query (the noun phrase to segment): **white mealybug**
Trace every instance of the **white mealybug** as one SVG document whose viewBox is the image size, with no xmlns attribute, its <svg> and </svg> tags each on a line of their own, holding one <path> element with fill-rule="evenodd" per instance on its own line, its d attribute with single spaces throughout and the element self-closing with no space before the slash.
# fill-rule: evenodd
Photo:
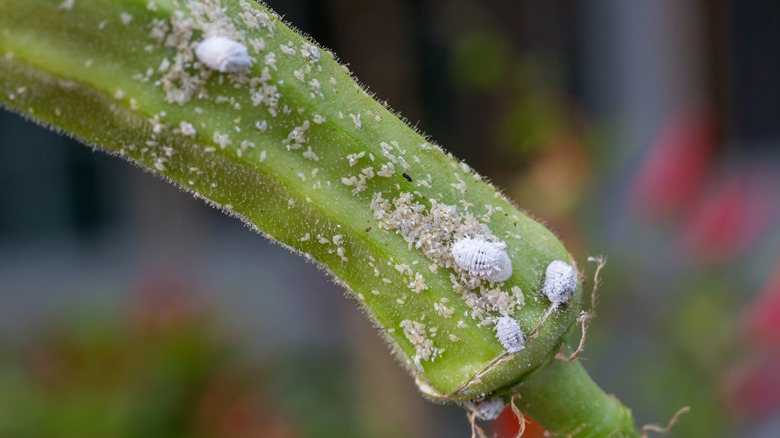
<svg viewBox="0 0 780 438">
<path fill-rule="evenodd" d="M 512 274 L 512 264 L 506 251 L 506 244 L 490 242 L 483 239 L 466 237 L 453 244 L 451 250 L 452 256 L 456 264 L 462 269 L 472 274 L 486 279 L 492 282 L 502 282 L 508 280 Z"/>
<path fill-rule="evenodd" d="M 524 349 L 526 338 L 518 322 L 514 319 L 508 316 L 504 316 L 497 319 L 495 328 L 496 336 L 502 346 L 506 349 L 508 353 L 515 353 Z"/>
<path fill-rule="evenodd" d="M 199 43 L 195 49 L 195 53 L 199 61 L 209 68 L 223 73 L 230 72 L 239 72 L 247 70 L 252 65 L 252 59 L 249 55 L 246 46 L 238 42 L 228 38 L 219 36 L 213 36 L 207 38 Z"/>
<path fill-rule="evenodd" d="M 501 397 L 497 397 L 479 402 L 466 402 L 462 405 L 467 409 L 473 412 L 476 418 L 482 421 L 489 421 L 496 420 L 504 410 L 507 405 Z"/>
<path fill-rule="evenodd" d="M 543 293 L 552 303 L 556 307 L 560 306 L 568 302 L 577 286 L 577 278 L 573 267 L 565 262 L 559 260 L 555 260 L 548 265 L 542 291 Z"/>
</svg>

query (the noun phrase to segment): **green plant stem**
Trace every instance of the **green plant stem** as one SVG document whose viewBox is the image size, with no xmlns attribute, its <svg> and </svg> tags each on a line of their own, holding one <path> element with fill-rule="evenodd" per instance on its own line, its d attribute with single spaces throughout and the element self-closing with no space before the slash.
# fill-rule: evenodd
<svg viewBox="0 0 780 438">
<path fill-rule="evenodd" d="M 569 306 L 556 310 L 520 352 L 508 353 L 497 338 L 493 323 L 502 315 L 513 318 L 526 333 L 535 327 L 551 304 L 540 292 L 547 267 L 554 259 L 574 264 L 570 255 L 551 231 L 525 214 L 468 167 L 420 135 L 358 85 L 330 53 L 286 26 L 274 13 L 256 2 L 207 0 L 0 0 L 0 103 L 28 117 L 130 161 L 240 219 L 260 233 L 315 262 L 342 284 L 375 324 L 427 397 L 442 401 L 463 401 L 505 395 L 515 384 L 549 362 L 565 341 L 579 313 L 580 289 L 576 290 Z M 510 278 L 497 284 L 464 285 L 463 274 L 452 262 L 449 251 L 455 240 L 478 235 L 503 243 L 512 265 Z M 229 74 L 210 70 L 196 60 L 193 48 L 214 31 L 245 43 L 254 62 L 246 72 Z M 597 397 L 598 390 L 583 372 L 569 379 L 576 396 Z M 534 413 L 550 431 L 566 429 L 566 419 Z M 403 233 L 422 221 L 430 221 L 420 230 L 437 234 L 430 239 Z M 546 390 L 534 377 L 523 395 Z M 395 225 L 386 218 L 400 212 L 405 214 Z M 480 309 L 475 302 L 497 298 L 491 305 Z M 578 391 L 577 378 L 592 391 Z"/>
<path fill-rule="evenodd" d="M 521 395 L 516 401 L 517 406 L 539 423 L 544 425 L 555 424 L 555 433 L 565 436 L 588 437 L 639 437 L 630 410 L 621 404 L 614 396 L 605 394 L 592 380 L 578 360 L 567 362 L 557 360 L 540 369 L 513 389 Z"/>
</svg>

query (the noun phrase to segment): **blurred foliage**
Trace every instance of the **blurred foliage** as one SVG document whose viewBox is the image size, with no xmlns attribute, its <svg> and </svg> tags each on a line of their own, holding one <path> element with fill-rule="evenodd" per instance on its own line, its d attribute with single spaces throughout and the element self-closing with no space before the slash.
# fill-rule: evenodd
<svg viewBox="0 0 780 438">
<path fill-rule="evenodd" d="M 115 319 L 83 317 L 50 329 L 37 339 L 29 339 L 21 346 L 4 345 L 0 359 L 0 436 L 18 438 L 59 437 L 258 437 L 342 437 L 359 436 L 359 425 L 351 415 L 348 376 L 341 365 L 343 359 L 334 351 L 293 353 L 261 364 L 237 353 L 239 345 L 232 345 L 216 335 L 206 314 L 175 311 L 162 314 L 158 311 L 134 313 L 125 318 Z"/>
<path fill-rule="evenodd" d="M 511 59 L 509 42 L 502 34 L 486 29 L 481 29 L 459 36 L 454 43 L 450 57 L 450 67 L 455 85 L 461 90 L 468 92 L 483 92 L 492 90 L 503 86 Z"/>
</svg>

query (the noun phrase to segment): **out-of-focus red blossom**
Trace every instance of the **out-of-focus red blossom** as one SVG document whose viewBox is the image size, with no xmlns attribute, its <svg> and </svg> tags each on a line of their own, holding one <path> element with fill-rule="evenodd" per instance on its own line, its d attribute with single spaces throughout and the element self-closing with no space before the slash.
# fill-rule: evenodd
<svg viewBox="0 0 780 438">
<path fill-rule="evenodd" d="M 630 193 L 633 208 L 645 217 L 656 218 L 665 217 L 678 211 L 697 195 L 709 170 L 715 142 L 715 123 L 708 113 L 701 111 L 691 111 L 668 121 L 659 136 L 652 144 L 645 159 L 639 169 Z"/>
<path fill-rule="evenodd" d="M 746 308 L 744 315 L 744 326 L 745 340 L 756 348 L 780 349 L 780 262 L 775 268 L 772 276 L 760 295 Z M 778 367 L 778 375 L 780 375 L 780 367 Z"/>
<path fill-rule="evenodd" d="M 724 183 L 711 172 L 716 134 L 716 126 L 712 118 L 705 112 L 688 112 L 670 120 L 650 149 L 632 186 L 631 195 L 632 207 L 644 217 L 663 218 L 673 214 L 680 214 L 681 219 L 679 243 L 685 248 L 693 251 L 706 260 L 715 261 L 739 255 L 750 247 L 777 215 L 780 208 L 780 199 L 775 188 L 780 187 L 780 178 L 771 170 L 763 169 L 760 165 L 746 166 L 736 175 Z"/>
<path fill-rule="evenodd" d="M 750 363 L 741 364 L 731 369 L 726 375 L 724 400 L 732 415 L 739 418 L 752 418 L 775 412 L 780 406 L 780 358 L 780 351 L 775 351 L 774 353 L 760 358 Z"/>
<path fill-rule="evenodd" d="M 520 424 L 518 419 L 513 412 L 511 408 L 507 407 L 496 420 L 492 423 L 491 428 L 492 433 L 498 438 L 515 438 L 520 430 Z M 526 427 L 522 438 L 543 438 L 545 430 L 537 423 L 530 418 L 526 416 Z"/>
<path fill-rule="evenodd" d="M 239 385 L 243 382 L 227 382 L 222 378 L 218 378 L 207 388 L 201 398 L 197 408 L 193 426 L 194 430 L 205 431 L 205 435 L 217 438 L 244 438 L 257 437 L 280 438 L 293 438 L 301 435 L 295 431 L 294 422 L 278 411 L 272 411 L 256 394 L 248 393 L 245 388 L 252 385 L 250 381 L 248 385 Z"/>
<path fill-rule="evenodd" d="M 687 248 L 693 250 L 699 255 L 711 260 L 716 260 L 739 255 L 751 247 L 756 240 L 778 214 L 778 207 L 780 200 L 773 188 L 777 186 L 778 178 L 757 168 L 747 168 L 699 202 L 692 202 L 683 220 L 680 242 Z"/>
<path fill-rule="evenodd" d="M 773 274 L 759 297 L 746 308 L 743 317 L 743 342 L 752 349 L 751 358 L 733 367 L 724 378 L 725 402 L 734 415 L 742 418 L 755 417 L 775 411 L 780 407 L 780 263 Z"/>
</svg>

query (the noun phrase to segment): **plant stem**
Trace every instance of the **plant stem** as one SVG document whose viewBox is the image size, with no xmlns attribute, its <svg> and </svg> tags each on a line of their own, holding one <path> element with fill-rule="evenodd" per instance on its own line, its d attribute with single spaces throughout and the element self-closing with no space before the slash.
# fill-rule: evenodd
<svg viewBox="0 0 780 438">
<path fill-rule="evenodd" d="M 541 292 L 546 268 L 555 260 L 574 265 L 570 255 L 552 232 L 525 214 L 468 167 L 420 135 L 369 95 L 329 53 L 284 24 L 272 11 L 251 0 L 0 0 L 0 104 L 134 163 L 240 219 L 260 233 L 315 262 L 341 283 L 375 323 L 427 397 L 443 401 L 463 401 L 502 395 L 530 372 L 546 364 L 562 346 L 579 312 L 580 289 L 573 290 L 570 305 L 556 309 L 524 347 L 508 351 L 495 333 L 498 318 L 511 318 L 527 334 L 551 306 Z M 504 253 L 509 272 L 498 280 L 479 277 L 457 264 L 452 253 L 455 242 L 476 239 Z M 248 49 L 241 70 L 218 71 L 219 59 L 201 60 L 195 48 L 215 35 Z M 570 378 L 592 384 L 586 374 L 572 374 Z"/>
<path fill-rule="evenodd" d="M 578 360 L 567 362 L 556 360 L 531 375 L 528 379 L 513 388 L 521 397 L 515 401 L 522 412 L 526 413 L 549 430 L 563 436 L 590 437 L 635 437 L 639 436 L 630 411 L 614 396 L 605 394 L 592 380 Z"/>
</svg>

